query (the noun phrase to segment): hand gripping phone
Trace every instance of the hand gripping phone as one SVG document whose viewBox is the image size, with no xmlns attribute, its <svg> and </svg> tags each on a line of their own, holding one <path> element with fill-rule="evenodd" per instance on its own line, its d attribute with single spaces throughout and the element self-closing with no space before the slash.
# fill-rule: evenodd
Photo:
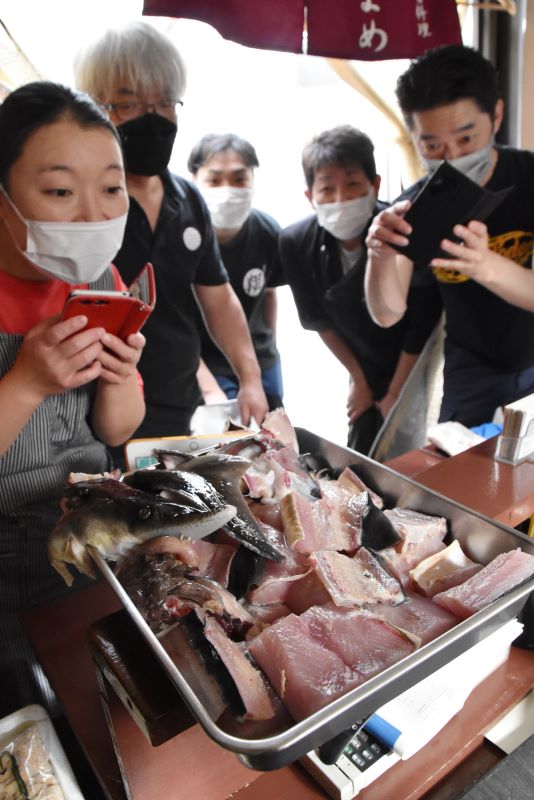
<svg viewBox="0 0 534 800">
<path fill-rule="evenodd" d="M 78 315 L 85 315 L 88 319 L 87 327 L 103 327 L 108 332 L 124 340 L 131 334 L 139 331 L 153 310 L 155 303 L 155 282 L 152 264 L 147 263 L 127 291 L 74 290 L 69 296 L 65 304 L 61 319 L 65 320 Z"/>
<path fill-rule="evenodd" d="M 450 259 L 450 255 L 441 250 L 440 243 L 444 238 L 457 242 L 462 241 L 451 232 L 456 223 L 465 224 L 472 220 L 484 221 L 498 206 L 512 190 L 512 186 L 493 192 L 482 187 L 463 174 L 446 161 L 443 162 L 413 200 L 411 207 L 403 217 L 413 228 L 406 246 L 392 245 L 396 250 L 421 266 L 429 264 L 432 259 L 438 257 Z"/>
</svg>

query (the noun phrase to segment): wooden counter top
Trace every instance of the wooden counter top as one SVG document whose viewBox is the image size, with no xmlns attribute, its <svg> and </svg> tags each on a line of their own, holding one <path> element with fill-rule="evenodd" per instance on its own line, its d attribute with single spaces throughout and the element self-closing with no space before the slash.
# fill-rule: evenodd
<svg viewBox="0 0 534 800">
<path fill-rule="evenodd" d="M 491 438 L 453 457 L 447 458 L 440 457 L 433 460 L 431 454 L 423 449 L 411 452 L 392 460 L 387 465 L 403 474 L 409 475 L 418 482 L 450 498 L 511 527 L 515 527 L 534 513 L 534 463 L 529 460 L 514 466 L 497 461 L 493 458 L 497 438 Z"/>
</svg>

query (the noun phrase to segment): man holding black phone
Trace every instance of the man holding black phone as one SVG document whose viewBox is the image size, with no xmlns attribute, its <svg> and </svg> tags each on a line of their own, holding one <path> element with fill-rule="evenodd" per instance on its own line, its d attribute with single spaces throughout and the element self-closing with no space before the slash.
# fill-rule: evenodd
<svg viewBox="0 0 534 800">
<path fill-rule="evenodd" d="M 444 390 L 440 421 L 455 420 L 471 427 L 491 420 L 496 409 L 534 391 L 534 275 L 531 268 L 534 234 L 534 153 L 495 144 L 494 138 L 501 124 L 504 110 L 495 69 L 489 61 L 471 48 L 455 45 L 431 50 L 414 60 L 397 82 L 397 97 L 407 125 L 430 177 L 444 160 L 489 192 L 512 189 L 484 222 L 474 219 L 453 226 L 449 237 L 435 243 L 442 252 L 427 263 L 416 263 L 393 248 L 409 246 L 412 227 L 404 216 L 428 178 L 415 183 L 392 207 L 375 216 L 367 238 L 366 296 L 370 312 L 378 324 L 389 327 L 402 318 L 406 309 L 406 298 L 413 271 L 430 270 L 441 291 L 446 311 Z"/>
</svg>

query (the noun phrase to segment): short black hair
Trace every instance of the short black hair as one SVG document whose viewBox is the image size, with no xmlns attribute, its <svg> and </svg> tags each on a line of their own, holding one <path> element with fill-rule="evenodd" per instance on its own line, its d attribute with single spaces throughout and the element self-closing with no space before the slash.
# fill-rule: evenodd
<svg viewBox="0 0 534 800">
<path fill-rule="evenodd" d="M 40 128 L 54 123 L 63 118 L 70 119 L 82 126 L 108 129 L 121 144 L 115 128 L 103 110 L 87 95 L 60 84 L 46 81 L 36 81 L 24 85 L 10 93 L 0 107 L 0 183 L 6 184 L 10 168 L 18 160 L 29 137 Z"/>
<path fill-rule="evenodd" d="M 412 126 L 411 117 L 412 113 L 431 109 L 466 99 L 472 99 L 482 112 L 488 113 L 493 120 L 496 103 L 501 96 L 497 71 L 491 62 L 474 49 L 463 45 L 451 45 L 432 49 L 413 60 L 408 68 L 398 79 L 396 89 L 398 103 L 408 126 Z"/>
<path fill-rule="evenodd" d="M 316 171 L 325 166 L 333 164 L 345 167 L 358 166 L 373 183 L 377 175 L 374 154 L 374 146 L 370 138 L 363 132 L 349 125 L 341 125 L 318 134 L 305 146 L 302 155 L 302 165 L 308 190 L 312 189 Z"/>
<path fill-rule="evenodd" d="M 254 168 L 259 166 L 259 161 L 255 150 L 251 143 L 239 136 L 233 133 L 221 134 L 210 133 L 203 136 L 192 149 L 188 159 L 187 165 L 189 170 L 192 175 L 196 175 L 199 169 L 203 166 L 216 154 L 230 150 L 234 151 L 243 161 L 247 168 Z"/>
</svg>

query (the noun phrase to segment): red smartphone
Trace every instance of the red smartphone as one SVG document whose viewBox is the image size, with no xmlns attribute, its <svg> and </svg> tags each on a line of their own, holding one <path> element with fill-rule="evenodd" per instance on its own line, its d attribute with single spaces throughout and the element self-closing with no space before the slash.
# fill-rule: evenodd
<svg viewBox="0 0 534 800">
<path fill-rule="evenodd" d="M 151 264 L 147 263 L 128 291 L 76 290 L 70 293 L 63 310 L 62 316 L 63 320 L 79 315 L 84 315 L 88 317 L 87 327 L 103 327 L 108 332 L 124 340 L 132 333 L 138 332 L 153 310 L 155 302 L 155 295 L 153 269 Z"/>
</svg>

